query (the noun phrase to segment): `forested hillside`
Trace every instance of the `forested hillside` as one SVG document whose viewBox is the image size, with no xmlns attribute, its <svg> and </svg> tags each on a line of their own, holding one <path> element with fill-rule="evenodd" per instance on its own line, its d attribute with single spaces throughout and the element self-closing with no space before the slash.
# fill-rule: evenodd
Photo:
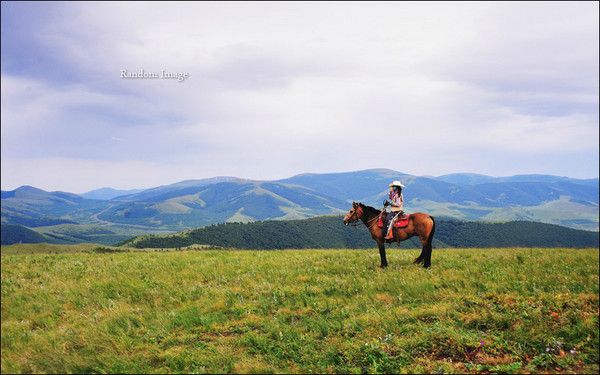
<svg viewBox="0 0 600 375">
<path fill-rule="evenodd" d="M 365 226 L 361 224 L 356 227 L 342 225 L 342 218 L 338 216 L 326 216 L 300 220 L 278 221 L 267 221 L 248 223 L 228 223 L 214 225 L 170 235 L 147 235 L 136 237 L 123 243 L 124 245 L 142 248 L 165 248 L 182 247 L 198 244 L 226 247 L 255 249 L 306 248 L 371 248 L 376 246 Z M 521 221 L 502 223 L 488 223 L 461 221 L 439 217 L 436 221 L 436 232 L 434 238 L 434 247 L 597 247 L 599 238 L 598 232 L 583 231 L 549 224 Z M 403 247 L 420 246 L 418 239 L 414 238 L 403 243 Z"/>
<path fill-rule="evenodd" d="M 19 225 L 5 224 L 1 224 L 0 227 L 1 228 L 0 235 L 2 245 L 8 245 L 18 243 L 30 243 L 53 242 L 51 239 L 35 231 L 23 226 Z"/>
</svg>

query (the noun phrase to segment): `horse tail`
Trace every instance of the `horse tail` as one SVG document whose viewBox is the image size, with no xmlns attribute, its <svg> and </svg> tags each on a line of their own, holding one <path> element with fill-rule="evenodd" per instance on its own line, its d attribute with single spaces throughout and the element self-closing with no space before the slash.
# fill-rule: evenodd
<svg viewBox="0 0 600 375">
<path fill-rule="evenodd" d="M 435 221 L 433 216 L 430 216 L 430 220 L 431 219 L 433 224 L 432 227 L 432 228 L 427 240 L 427 245 L 431 247 L 433 238 L 435 232 L 435 228 L 436 226 Z"/>
<path fill-rule="evenodd" d="M 432 246 L 433 236 L 435 232 L 435 221 L 434 219 L 431 215 L 430 217 L 432 221 L 432 227 L 431 231 L 428 236 L 427 241 L 427 243 L 424 249 L 423 266 L 428 269 L 431 265 Z"/>
</svg>

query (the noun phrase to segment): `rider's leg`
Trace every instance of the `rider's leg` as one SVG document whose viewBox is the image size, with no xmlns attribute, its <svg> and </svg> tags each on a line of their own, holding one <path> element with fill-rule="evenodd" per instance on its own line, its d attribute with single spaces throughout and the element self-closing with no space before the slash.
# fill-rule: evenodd
<svg viewBox="0 0 600 375">
<path fill-rule="evenodd" d="M 388 217 L 392 217 L 391 218 L 388 223 L 388 227 L 386 237 L 384 238 L 389 239 L 393 239 L 393 224 L 397 217 L 397 213 L 392 212 L 388 214 Z"/>
</svg>

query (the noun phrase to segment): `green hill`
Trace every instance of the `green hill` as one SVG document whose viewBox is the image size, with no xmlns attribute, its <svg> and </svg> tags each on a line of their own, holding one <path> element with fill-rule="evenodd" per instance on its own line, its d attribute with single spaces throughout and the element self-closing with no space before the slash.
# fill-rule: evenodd
<svg viewBox="0 0 600 375">
<path fill-rule="evenodd" d="M 427 212 L 436 217 L 447 216 L 459 220 L 495 222 L 520 220 L 541 222 L 587 230 L 598 230 L 598 178 L 585 180 L 545 175 L 530 175 L 499 177 L 465 174 L 458 174 L 436 177 L 415 176 L 387 169 L 372 169 L 345 173 L 303 174 L 280 180 L 268 181 L 249 180 L 233 177 L 218 177 L 199 180 L 189 180 L 132 193 L 105 188 L 80 195 L 57 191 L 49 192 L 29 186 L 1 192 L 1 223 L 36 227 L 66 224 L 85 224 L 126 227 L 147 231 L 180 231 L 223 222 L 243 222 L 279 219 L 290 220 L 326 215 L 336 215 L 348 210 L 352 200 L 379 207 L 387 194 L 389 180 L 400 179 L 406 186 L 404 196 L 407 209 L 412 212 Z"/>
<path fill-rule="evenodd" d="M 130 238 L 132 233 L 130 229 L 123 229 L 113 226 L 106 226 L 83 224 L 64 224 L 42 227 L 36 227 L 35 231 L 42 234 L 48 238 L 52 239 L 54 243 L 66 244 L 89 243 L 94 243 L 110 245 Z"/>
<path fill-rule="evenodd" d="M 35 231 L 23 226 L 19 225 L 5 224 L 0 224 L 1 232 L 1 237 L 0 235 L 2 245 L 8 245 L 18 243 L 37 243 L 44 242 L 53 243 L 53 240 Z"/>
<path fill-rule="evenodd" d="M 133 235 L 144 233 L 144 231 L 130 229 L 113 226 L 106 226 L 79 224 L 65 224 L 31 228 L 20 225 L 2 224 L 2 230 L 1 245 L 7 245 L 18 243 L 39 243 L 64 244 L 93 243 L 111 245 L 125 240 L 129 238 Z"/>
<path fill-rule="evenodd" d="M 11 191 L 1 191 L 1 198 L 2 201 L 1 210 L 2 223 L 23 225 L 29 227 L 34 227 L 67 224 L 73 224 L 85 221 L 89 221 L 92 213 L 102 209 L 107 206 L 106 202 L 97 200 L 85 199 L 75 194 L 57 191 L 53 192 L 49 192 L 29 186 L 23 186 Z"/>
<path fill-rule="evenodd" d="M 375 246 L 365 226 L 351 227 L 342 225 L 342 218 L 338 216 L 326 216 L 300 220 L 278 221 L 267 221 L 248 223 L 231 223 L 219 224 L 169 235 L 144 235 L 130 239 L 121 244 L 141 248 L 167 248 L 182 247 L 199 244 L 225 247 L 255 249 L 312 248 L 371 248 Z M 549 224 L 521 221 L 497 223 L 469 222 L 443 218 L 436 221 L 436 233 L 433 247 L 598 247 L 599 233 L 579 230 Z M 411 247 L 420 246 L 414 238 L 403 243 L 401 247 Z"/>
</svg>

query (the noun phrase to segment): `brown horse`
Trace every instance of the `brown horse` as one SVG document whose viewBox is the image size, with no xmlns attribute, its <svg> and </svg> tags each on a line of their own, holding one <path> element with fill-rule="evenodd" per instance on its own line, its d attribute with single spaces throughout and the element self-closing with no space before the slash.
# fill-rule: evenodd
<svg viewBox="0 0 600 375">
<path fill-rule="evenodd" d="M 435 222 L 433 217 L 427 214 L 421 213 L 414 213 L 410 215 L 409 221 L 407 226 L 403 228 L 393 228 L 394 234 L 394 239 L 388 240 L 385 239 L 385 229 L 378 226 L 377 222 L 381 211 L 361 203 L 353 202 L 352 208 L 345 216 L 343 221 L 345 225 L 362 220 L 369 230 L 373 239 L 377 242 L 381 259 L 381 268 L 387 267 L 387 262 L 385 248 L 385 243 L 400 242 L 405 240 L 414 236 L 418 236 L 422 245 L 422 250 L 419 256 L 415 259 L 414 263 L 422 263 L 425 268 L 431 267 L 432 240 L 435 230 Z M 383 218 L 385 223 L 386 212 L 384 213 Z"/>
</svg>

